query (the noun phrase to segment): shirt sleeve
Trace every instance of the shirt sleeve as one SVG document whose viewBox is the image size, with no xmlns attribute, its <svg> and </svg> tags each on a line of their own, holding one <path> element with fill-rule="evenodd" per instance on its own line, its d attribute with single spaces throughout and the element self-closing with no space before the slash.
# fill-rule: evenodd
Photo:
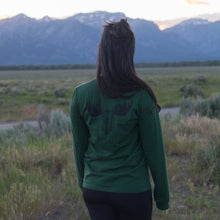
<svg viewBox="0 0 220 220">
<path fill-rule="evenodd" d="M 79 105 L 77 97 L 77 89 L 75 89 L 72 98 L 70 105 L 70 114 L 72 130 L 73 145 L 73 149 L 75 162 L 75 166 L 79 187 L 82 189 L 83 180 L 84 176 L 84 155 L 88 147 L 88 141 L 89 133 L 88 128 L 83 118 L 80 113 L 79 109 Z"/>
<path fill-rule="evenodd" d="M 165 210 L 169 208 L 169 186 L 167 174 L 166 161 L 162 134 L 159 115 L 157 107 L 155 107 L 151 113 L 151 109 L 156 105 L 153 99 L 148 93 L 144 91 L 144 93 L 141 99 L 140 105 L 139 120 L 140 135 L 143 149 L 145 154 L 147 166 L 150 168 L 151 173 L 154 183 L 154 187 L 153 191 L 154 197 L 155 202 L 158 209 Z"/>
</svg>

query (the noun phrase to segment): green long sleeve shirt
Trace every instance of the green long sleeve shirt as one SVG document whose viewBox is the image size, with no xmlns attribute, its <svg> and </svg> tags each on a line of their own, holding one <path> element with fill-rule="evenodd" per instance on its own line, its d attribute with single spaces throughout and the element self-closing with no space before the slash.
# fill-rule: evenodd
<svg viewBox="0 0 220 220">
<path fill-rule="evenodd" d="M 96 83 L 96 79 L 91 81 L 77 86 L 74 91 L 70 105 L 70 114 L 72 127 L 73 143 L 73 147 L 77 177 L 80 188 L 84 187 L 96 190 L 112 192 L 130 193 L 143 192 L 151 188 L 149 173 L 150 169 L 154 184 L 154 199 L 158 208 L 162 210 L 169 208 L 169 188 L 166 165 L 166 160 L 158 110 L 155 107 L 152 113 L 151 110 L 155 104 L 153 99 L 146 90 L 141 90 L 137 92 L 131 97 L 127 99 L 117 98 L 108 98 L 102 95 Z"/>
</svg>

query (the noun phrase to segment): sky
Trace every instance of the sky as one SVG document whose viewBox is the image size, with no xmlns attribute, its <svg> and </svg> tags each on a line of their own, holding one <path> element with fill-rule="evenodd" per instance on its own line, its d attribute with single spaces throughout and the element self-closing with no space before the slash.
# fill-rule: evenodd
<svg viewBox="0 0 220 220">
<path fill-rule="evenodd" d="M 30 17 L 39 18 L 46 16 L 58 18 L 63 18 L 71 16 L 78 13 L 83 13 L 96 11 L 123 12 L 127 17 L 136 18 L 142 18 L 148 20 L 164 20 L 175 19 L 181 17 L 193 17 L 201 14 L 214 13 L 220 13 L 220 0 L 108 0 L 110 1 L 102 0 L 0 0 L 0 19 L 13 16 L 21 13 L 25 14 Z"/>
</svg>

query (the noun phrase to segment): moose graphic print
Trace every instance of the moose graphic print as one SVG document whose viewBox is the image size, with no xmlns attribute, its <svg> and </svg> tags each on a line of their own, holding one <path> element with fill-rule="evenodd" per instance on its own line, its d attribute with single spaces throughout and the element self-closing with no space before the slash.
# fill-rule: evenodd
<svg viewBox="0 0 220 220">
<path fill-rule="evenodd" d="M 91 116 L 96 117 L 101 116 L 102 118 L 102 128 L 104 132 L 106 135 L 110 133 L 112 131 L 113 125 L 114 116 L 116 115 L 119 116 L 124 116 L 128 113 L 132 106 L 132 102 L 126 102 L 118 104 L 116 104 L 111 108 L 113 109 L 105 109 L 102 105 L 101 107 L 101 102 L 100 99 L 97 103 L 93 103 L 89 101 L 86 103 L 86 107 L 88 112 Z"/>
</svg>

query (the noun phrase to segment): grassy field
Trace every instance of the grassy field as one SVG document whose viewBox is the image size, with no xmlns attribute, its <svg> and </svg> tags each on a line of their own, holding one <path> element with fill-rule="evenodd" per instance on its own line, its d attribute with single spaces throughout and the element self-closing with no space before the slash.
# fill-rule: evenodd
<svg viewBox="0 0 220 220">
<path fill-rule="evenodd" d="M 1 138 L 1 131 L 0 135 L 0 220 L 10 220 L 14 219 L 21 220 L 56 220 L 60 219 L 67 220 L 88 220 L 88 213 L 82 198 L 77 182 L 74 164 L 71 133 L 67 132 L 59 137 L 51 135 L 41 136 L 34 132 L 28 127 L 19 126 Z M 167 211 L 158 211 L 154 202 L 153 211 L 153 220 L 218 220 L 220 217 L 220 191 L 219 187 L 220 181 L 220 121 L 217 119 L 211 119 L 204 117 L 193 116 L 189 118 L 181 118 L 163 119 L 162 125 L 166 155 L 167 155 L 167 165 L 170 189 L 170 209 Z"/>
<path fill-rule="evenodd" d="M 95 77 L 95 69 L 84 69 L 82 70 L 38 70 L 26 71 L 0 71 L 0 121 L 9 121 L 33 119 L 37 119 L 38 104 L 43 103 L 50 109 L 54 109 L 59 108 L 68 114 L 69 108 L 69 102 L 71 98 L 74 87 L 80 83 L 85 82 Z M 183 85 L 195 84 L 204 94 L 204 98 L 208 97 L 212 94 L 220 91 L 219 87 L 220 83 L 220 67 L 170 67 L 168 68 L 137 68 L 136 70 L 139 76 L 147 82 L 154 90 L 160 104 L 164 107 L 178 106 L 181 98 L 180 89 Z M 64 97 L 59 98 L 55 95 L 55 91 L 62 88 L 68 89 L 67 90 Z M 207 80 L 205 83 L 200 83 L 197 78 L 204 75 Z"/>
<path fill-rule="evenodd" d="M 53 131 L 46 127 L 40 134 L 38 128 L 20 125 L 9 131 L 0 131 L 0 220 L 10 220 L 14 219 L 21 220 L 89 220 L 88 213 L 82 198 L 77 182 L 74 166 L 72 143 L 72 138 L 69 127 L 69 118 L 58 114 L 57 118 L 62 119 L 67 125 L 60 123 L 55 126 L 51 122 L 51 127 L 59 132 Z M 166 211 L 159 211 L 153 203 L 153 220 L 220 220 L 220 119 L 192 116 L 187 118 L 178 116 L 171 118 L 167 115 L 161 120 L 167 161 L 167 165 L 170 188 L 170 209 Z M 5 121 L 31 119 L 38 119 L 38 105 L 42 103 L 50 109 L 59 109 L 69 115 L 69 103 L 75 86 L 80 83 L 85 82 L 95 77 L 95 70 L 88 70 L 18 71 L 0 71 L 0 121 Z M 164 107 L 179 105 L 181 98 L 180 88 L 184 85 L 194 84 L 204 93 L 204 99 L 220 91 L 220 67 L 177 67 L 175 68 L 137 68 L 138 75 L 151 85 L 155 92 L 160 104 Z M 205 76 L 206 82 L 199 81 L 200 76 Z M 57 97 L 57 93 L 61 94 L 65 91 L 64 97 Z M 65 132 L 60 136 L 56 136 L 57 133 L 61 134 L 61 130 Z"/>
</svg>

